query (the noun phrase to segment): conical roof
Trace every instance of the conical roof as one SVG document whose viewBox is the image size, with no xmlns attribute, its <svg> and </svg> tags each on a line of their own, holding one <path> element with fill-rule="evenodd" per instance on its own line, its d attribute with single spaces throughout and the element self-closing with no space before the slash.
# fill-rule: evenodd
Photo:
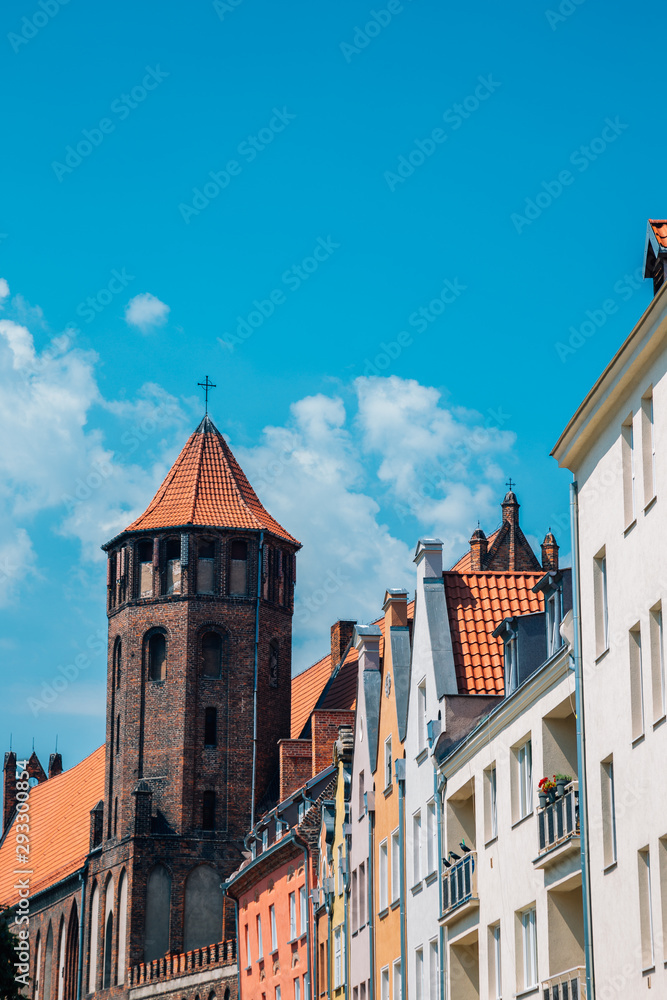
<svg viewBox="0 0 667 1000">
<path fill-rule="evenodd" d="M 226 442 L 210 418 L 206 416 L 191 436 L 145 512 L 128 526 L 125 532 L 148 531 L 191 525 L 250 530 L 265 530 L 295 545 L 300 545 L 264 508 Z"/>
</svg>

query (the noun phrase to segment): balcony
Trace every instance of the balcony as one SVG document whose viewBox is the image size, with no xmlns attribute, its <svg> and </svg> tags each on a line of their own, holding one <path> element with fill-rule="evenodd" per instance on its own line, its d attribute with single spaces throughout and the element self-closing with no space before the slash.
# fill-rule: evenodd
<svg viewBox="0 0 667 1000">
<path fill-rule="evenodd" d="M 574 854 L 579 848 L 579 802 L 578 783 L 574 782 L 568 786 L 563 795 L 537 811 L 538 827 L 538 857 L 533 861 L 536 868 L 545 868 L 557 859 L 562 859 L 565 855 Z"/>
<path fill-rule="evenodd" d="M 586 986 L 585 967 L 579 966 L 561 973 L 542 982 L 541 987 L 543 1000 L 586 1000 Z"/>
<path fill-rule="evenodd" d="M 445 923 L 479 907 L 479 898 L 477 892 L 477 855 L 476 851 L 471 851 L 444 871 L 442 883 L 442 918 Z"/>
</svg>

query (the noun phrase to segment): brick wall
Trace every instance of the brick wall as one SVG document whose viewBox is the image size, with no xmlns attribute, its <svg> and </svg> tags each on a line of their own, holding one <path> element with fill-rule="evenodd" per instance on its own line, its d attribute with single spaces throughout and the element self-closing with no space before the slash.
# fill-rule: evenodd
<svg viewBox="0 0 667 1000">
<path fill-rule="evenodd" d="M 354 726 L 355 712 L 351 710 L 314 710 L 311 716 L 312 768 L 313 775 L 333 764 L 333 746 L 338 736 L 338 730 L 341 725 L 349 725 Z"/>
<path fill-rule="evenodd" d="M 281 740 L 279 745 L 280 765 L 280 790 L 279 797 L 281 801 L 287 798 L 295 791 L 302 786 L 313 776 L 312 767 L 313 757 L 311 740 L 290 740 Z"/>
</svg>

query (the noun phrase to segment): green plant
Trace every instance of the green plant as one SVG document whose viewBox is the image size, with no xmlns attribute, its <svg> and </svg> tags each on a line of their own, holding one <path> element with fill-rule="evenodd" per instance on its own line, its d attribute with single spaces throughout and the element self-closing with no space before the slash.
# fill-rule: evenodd
<svg viewBox="0 0 667 1000">
<path fill-rule="evenodd" d="M 573 780 L 571 775 L 562 774 L 558 774 L 554 775 L 554 780 L 557 782 L 562 781 L 570 783 Z"/>
</svg>

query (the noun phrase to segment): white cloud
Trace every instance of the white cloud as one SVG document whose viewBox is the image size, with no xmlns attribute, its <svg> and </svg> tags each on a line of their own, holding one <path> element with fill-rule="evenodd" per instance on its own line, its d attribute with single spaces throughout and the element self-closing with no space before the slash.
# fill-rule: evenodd
<svg viewBox="0 0 667 1000">
<path fill-rule="evenodd" d="M 9 295 L 10 291 L 8 283 L 5 278 L 0 278 L 0 309 L 4 301 Z"/>
<path fill-rule="evenodd" d="M 125 312 L 125 319 L 128 324 L 135 326 L 144 333 L 155 327 L 164 326 L 171 308 L 150 293 L 142 293 L 135 296 L 128 302 Z"/>
</svg>

